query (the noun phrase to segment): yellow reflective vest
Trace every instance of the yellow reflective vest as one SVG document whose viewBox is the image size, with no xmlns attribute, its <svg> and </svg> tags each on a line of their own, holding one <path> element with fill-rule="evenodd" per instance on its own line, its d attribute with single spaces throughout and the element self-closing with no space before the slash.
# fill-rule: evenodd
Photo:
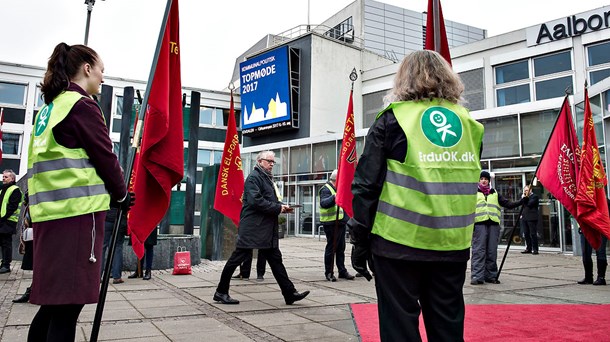
<svg viewBox="0 0 610 342">
<path fill-rule="evenodd" d="M 476 213 L 475 223 L 483 222 L 489 220 L 490 220 L 499 224 L 500 222 L 501 209 L 499 204 L 497 192 L 493 191 L 495 192 L 488 194 L 487 199 L 482 192 L 477 192 L 477 196 Z"/>
<path fill-rule="evenodd" d="M 329 208 L 324 208 L 320 207 L 320 222 L 324 223 L 327 222 L 334 222 L 338 216 L 338 220 L 342 220 L 344 217 L 344 210 L 335 204 L 335 205 Z M 323 186 L 330 190 L 331 195 L 336 195 L 336 191 L 327 183 Z M 337 217 L 337 208 L 339 213 Z"/>
<path fill-rule="evenodd" d="M 7 188 L 6 192 L 3 198 L 0 209 L 0 217 L 4 217 L 6 214 L 9 200 L 14 191 L 19 189 L 18 186 L 17 186 L 13 184 Z M 15 211 L 8 219 L 8 220 L 16 223 L 18 221 L 20 213 L 21 202 L 23 201 L 23 194 L 22 194 L 18 205 L 16 210 Z"/>
</svg>

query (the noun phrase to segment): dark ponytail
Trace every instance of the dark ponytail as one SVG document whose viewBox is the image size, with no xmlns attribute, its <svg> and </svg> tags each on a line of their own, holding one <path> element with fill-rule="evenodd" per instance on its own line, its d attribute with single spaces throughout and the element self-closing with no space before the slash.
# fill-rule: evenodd
<svg viewBox="0 0 610 342">
<path fill-rule="evenodd" d="M 94 50 L 84 45 L 75 45 L 71 46 L 62 42 L 57 45 L 49 59 L 47 69 L 41 87 L 41 91 L 45 104 L 49 104 L 63 91 L 69 86 L 70 80 L 76 76 L 81 66 L 86 63 L 93 65 L 98 61 L 98 55 Z"/>
</svg>

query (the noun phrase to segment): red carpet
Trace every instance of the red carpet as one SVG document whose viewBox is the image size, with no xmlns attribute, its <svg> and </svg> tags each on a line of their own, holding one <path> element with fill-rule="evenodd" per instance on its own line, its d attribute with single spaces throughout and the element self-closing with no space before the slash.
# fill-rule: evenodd
<svg viewBox="0 0 610 342">
<path fill-rule="evenodd" d="M 606 341 L 610 341 L 610 305 L 528 304 L 490 304 L 488 305 L 466 305 L 465 330 L 464 341 Z M 377 304 L 350 304 L 354 322 L 363 342 L 370 342 L 379 341 L 379 332 Z M 420 315 L 420 330 L 423 340 L 427 341 L 422 319 Z"/>
</svg>

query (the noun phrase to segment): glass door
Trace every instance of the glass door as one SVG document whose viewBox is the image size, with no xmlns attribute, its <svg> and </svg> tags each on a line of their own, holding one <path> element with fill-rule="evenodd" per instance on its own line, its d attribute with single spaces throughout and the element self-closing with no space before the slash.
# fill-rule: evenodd
<svg viewBox="0 0 610 342">
<path fill-rule="evenodd" d="M 303 205 L 298 212 L 298 220 L 299 224 L 297 228 L 297 235 L 313 236 L 315 233 L 315 219 L 314 215 L 315 205 L 315 200 L 314 185 L 298 185 L 297 188 L 297 204 Z"/>
<path fill-rule="evenodd" d="M 525 242 L 522 238 L 520 221 L 519 217 L 520 207 L 512 209 L 502 208 L 501 224 L 500 243 L 503 244 L 507 244 L 509 238 L 512 238 L 512 244 L 524 246 Z M 501 174 L 495 176 L 495 184 L 492 186 L 497 190 L 498 194 L 511 201 L 516 201 L 522 198 L 521 197 L 523 192 L 523 174 Z M 511 237 L 511 232 L 513 233 Z"/>
</svg>

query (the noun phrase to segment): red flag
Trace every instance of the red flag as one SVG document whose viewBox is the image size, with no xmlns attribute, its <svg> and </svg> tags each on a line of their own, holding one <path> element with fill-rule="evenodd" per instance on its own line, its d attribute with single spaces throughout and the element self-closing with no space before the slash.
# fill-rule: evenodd
<svg viewBox="0 0 610 342">
<path fill-rule="evenodd" d="M 180 58 L 178 0 L 172 0 L 170 9 L 157 58 L 157 62 L 149 92 L 147 96 L 148 100 L 144 117 L 142 141 L 140 148 L 139 162 L 134 165 L 135 171 L 134 190 L 136 194 L 137 200 L 130 212 L 128 222 L 130 229 L 133 248 L 136 255 L 140 258 L 144 255 L 144 242 L 166 213 L 170 203 L 171 188 L 183 179 L 183 131 Z"/>
<path fill-rule="evenodd" d="M 567 94 L 566 96 L 552 131 L 536 171 L 536 176 L 550 193 L 575 217 L 577 213 L 576 202 L 578 171 L 580 159 L 580 149 L 572 118 L 570 107 Z"/>
<path fill-rule="evenodd" d="M 438 13 L 435 13 L 433 3 L 433 2 L 437 0 L 428 0 L 428 5 L 426 27 L 426 31 L 425 50 L 432 50 L 437 52 L 441 54 L 446 61 L 451 65 L 451 58 L 447 38 L 442 11 L 440 0 L 438 0 Z M 438 19 L 439 27 L 438 31 L 440 35 L 439 37 L 435 37 L 435 27 L 434 22 L 435 14 Z M 435 48 L 435 43 L 436 39 L 440 39 L 440 49 Z"/>
<path fill-rule="evenodd" d="M 354 177 L 357 160 L 356 142 L 354 121 L 353 104 L 353 89 L 350 93 L 349 101 L 340 155 L 337 179 L 336 203 L 339 207 L 343 208 L 349 217 L 353 217 L 353 210 L 352 206 L 353 194 L 351 190 L 351 185 Z"/>
<path fill-rule="evenodd" d="M 578 181 L 578 192 L 576 197 L 577 209 L 577 220 L 584 235 L 593 248 L 597 250 L 601 244 L 601 233 L 610 239 L 610 220 L 605 189 L 607 182 L 605 171 L 599 153 L 587 88 L 585 87 L 584 101 L 585 101 L 583 132 L 583 140 Z"/>
<path fill-rule="evenodd" d="M 242 197 L 244 190 L 244 178 L 240 153 L 239 141 L 236 126 L 234 110 L 233 91 L 231 90 L 230 110 L 228 121 L 228 127 L 226 135 L 224 148 L 216 188 L 214 207 L 215 209 L 231 219 L 237 225 L 239 225 L 241 206 L 242 208 Z"/>
</svg>

